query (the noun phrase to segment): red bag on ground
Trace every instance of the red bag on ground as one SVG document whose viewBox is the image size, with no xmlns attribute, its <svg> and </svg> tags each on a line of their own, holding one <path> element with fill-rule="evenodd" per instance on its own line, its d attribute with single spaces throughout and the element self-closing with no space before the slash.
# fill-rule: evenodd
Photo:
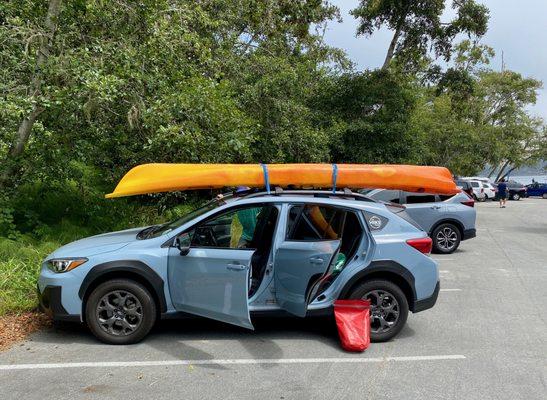
<svg viewBox="0 0 547 400">
<path fill-rule="evenodd" d="M 334 303 L 334 312 L 339 335 L 343 349 L 348 351 L 361 352 L 368 348 L 370 343 L 370 300 L 336 300 Z"/>
</svg>

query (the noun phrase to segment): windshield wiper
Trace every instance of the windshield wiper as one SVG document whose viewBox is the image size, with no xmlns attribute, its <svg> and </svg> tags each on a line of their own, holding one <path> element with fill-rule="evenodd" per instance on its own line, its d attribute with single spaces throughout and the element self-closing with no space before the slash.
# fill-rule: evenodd
<svg viewBox="0 0 547 400">
<path fill-rule="evenodd" d="M 159 228 L 163 225 L 152 225 L 140 231 L 137 235 L 137 239 L 146 239 Z"/>
</svg>

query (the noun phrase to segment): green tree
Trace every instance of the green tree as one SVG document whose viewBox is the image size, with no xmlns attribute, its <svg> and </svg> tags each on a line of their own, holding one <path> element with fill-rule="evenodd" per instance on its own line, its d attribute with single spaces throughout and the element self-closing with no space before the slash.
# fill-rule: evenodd
<svg viewBox="0 0 547 400">
<path fill-rule="evenodd" d="M 404 66 L 415 66 L 422 58 L 427 56 L 430 48 L 434 48 L 435 56 L 442 57 L 448 61 L 450 57 L 454 38 L 459 34 L 482 36 L 487 31 L 488 17 L 488 9 L 472 0 L 455 0 L 451 3 L 456 15 L 451 21 L 445 23 L 440 20 L 445 7 L 446 0 L 360 0 L 358 7 L 351 12 L 353 16 L 359 20 L 358 35 L 370 36 L 376 30 L 385 25 L 394 32 L 382 68 L 386 69 L 394 57 L 397 57 Z"/>
</svg>

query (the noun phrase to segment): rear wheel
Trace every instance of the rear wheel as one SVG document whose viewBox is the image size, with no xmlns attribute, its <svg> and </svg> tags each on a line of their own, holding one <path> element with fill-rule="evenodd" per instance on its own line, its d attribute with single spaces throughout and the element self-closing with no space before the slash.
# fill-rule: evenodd
<svg viewBox="0 0 547 400">
<path fill-rule="evenodd" d="M 433 242 L 433 249 L 435 253 L 445 254 L 449 254 L 454 252 L 458 248 L 461 241 L 461 235 L 459 229 L 454 225 L 450 223 L 444 223 L 435 228 L 431 235 Z"/>
<path fill-rule="evenodd" d="M 400 288 L 392 282 L 385 280 L 374 280 L 365 282 L 352 291 L 349 297 L 351 299 L 362 299 L 371 301 L 371 341 L 376 342 L 380 342 L 389 340 L 398 334 L 405 325 L 408 315 L 408 302 L 404 294 Z"/>
<path fill-rule="evenodd" d="M 512 199 L 516 201 L 520 200 L 521 196 L 520 197 L 519 193 L 514 193 L 512 197 Z"/>
<path fill-rule="evenodd" d="M 135 343 L 143 339 L 154 325 L 156 318 L 156 305 L 152 296 L 144 286 L 132 280 L 116 279 L 104 283 L 95 288 L 89 297 L 86 304 L 86 321 L 93 334 L 103 342 L 111 344 L 130 344 Z"/>
</svg>

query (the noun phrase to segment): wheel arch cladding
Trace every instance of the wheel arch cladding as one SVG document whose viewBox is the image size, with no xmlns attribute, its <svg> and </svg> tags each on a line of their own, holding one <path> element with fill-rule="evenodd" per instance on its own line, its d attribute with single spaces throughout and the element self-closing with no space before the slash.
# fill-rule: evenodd
<svg viewBox="0 0 547 400">
<path fill-rule="evenodd" d="M 415 282 L 414 277 L 410 271 L 403 266 L 396 262 L 391 260 L 380 260 L 376 261 L 372 261 L 369 266 L 356 274 L 347 282 L 340 293 L 339 298 L 344 299 L 348 297 L 352 291 L 364 282 L 379 279 L 390 281 L 399 286 L 405 295 L 409 305 L 410 311 L 414 311 L 414 306 L 416 299 Z"/>
<path fill-rule="evenodd" d="M 108 262 L 94 266 L 88 273 L 82 282 L 78 294 L 82 302 L 82 315 L 85 315 L 85 306 L 88 298 L 91 293 L 96 287 L 105 282 L 116 278 L 133 280 L 143 285 L 149 291 L 157 305 L 158 313 L 164 313 L 167 309 L 164 291 L 164 281 L 156 272 L 143 262 L 135 260 L 121 260 Z"/>
<path fill-rule="evenodd" d="M 434 224 L 429 233 L 429 236 L 431 236 L 435 230 L 436 229 L 441 225 L 447 223 L 454 225 L 459 229 L 458 230 L 460 234 L 460 239 L 463 238 L 464 228 L 463 224 L 459 221 L 455 219 L 444 219 Z"/>
</svg>

